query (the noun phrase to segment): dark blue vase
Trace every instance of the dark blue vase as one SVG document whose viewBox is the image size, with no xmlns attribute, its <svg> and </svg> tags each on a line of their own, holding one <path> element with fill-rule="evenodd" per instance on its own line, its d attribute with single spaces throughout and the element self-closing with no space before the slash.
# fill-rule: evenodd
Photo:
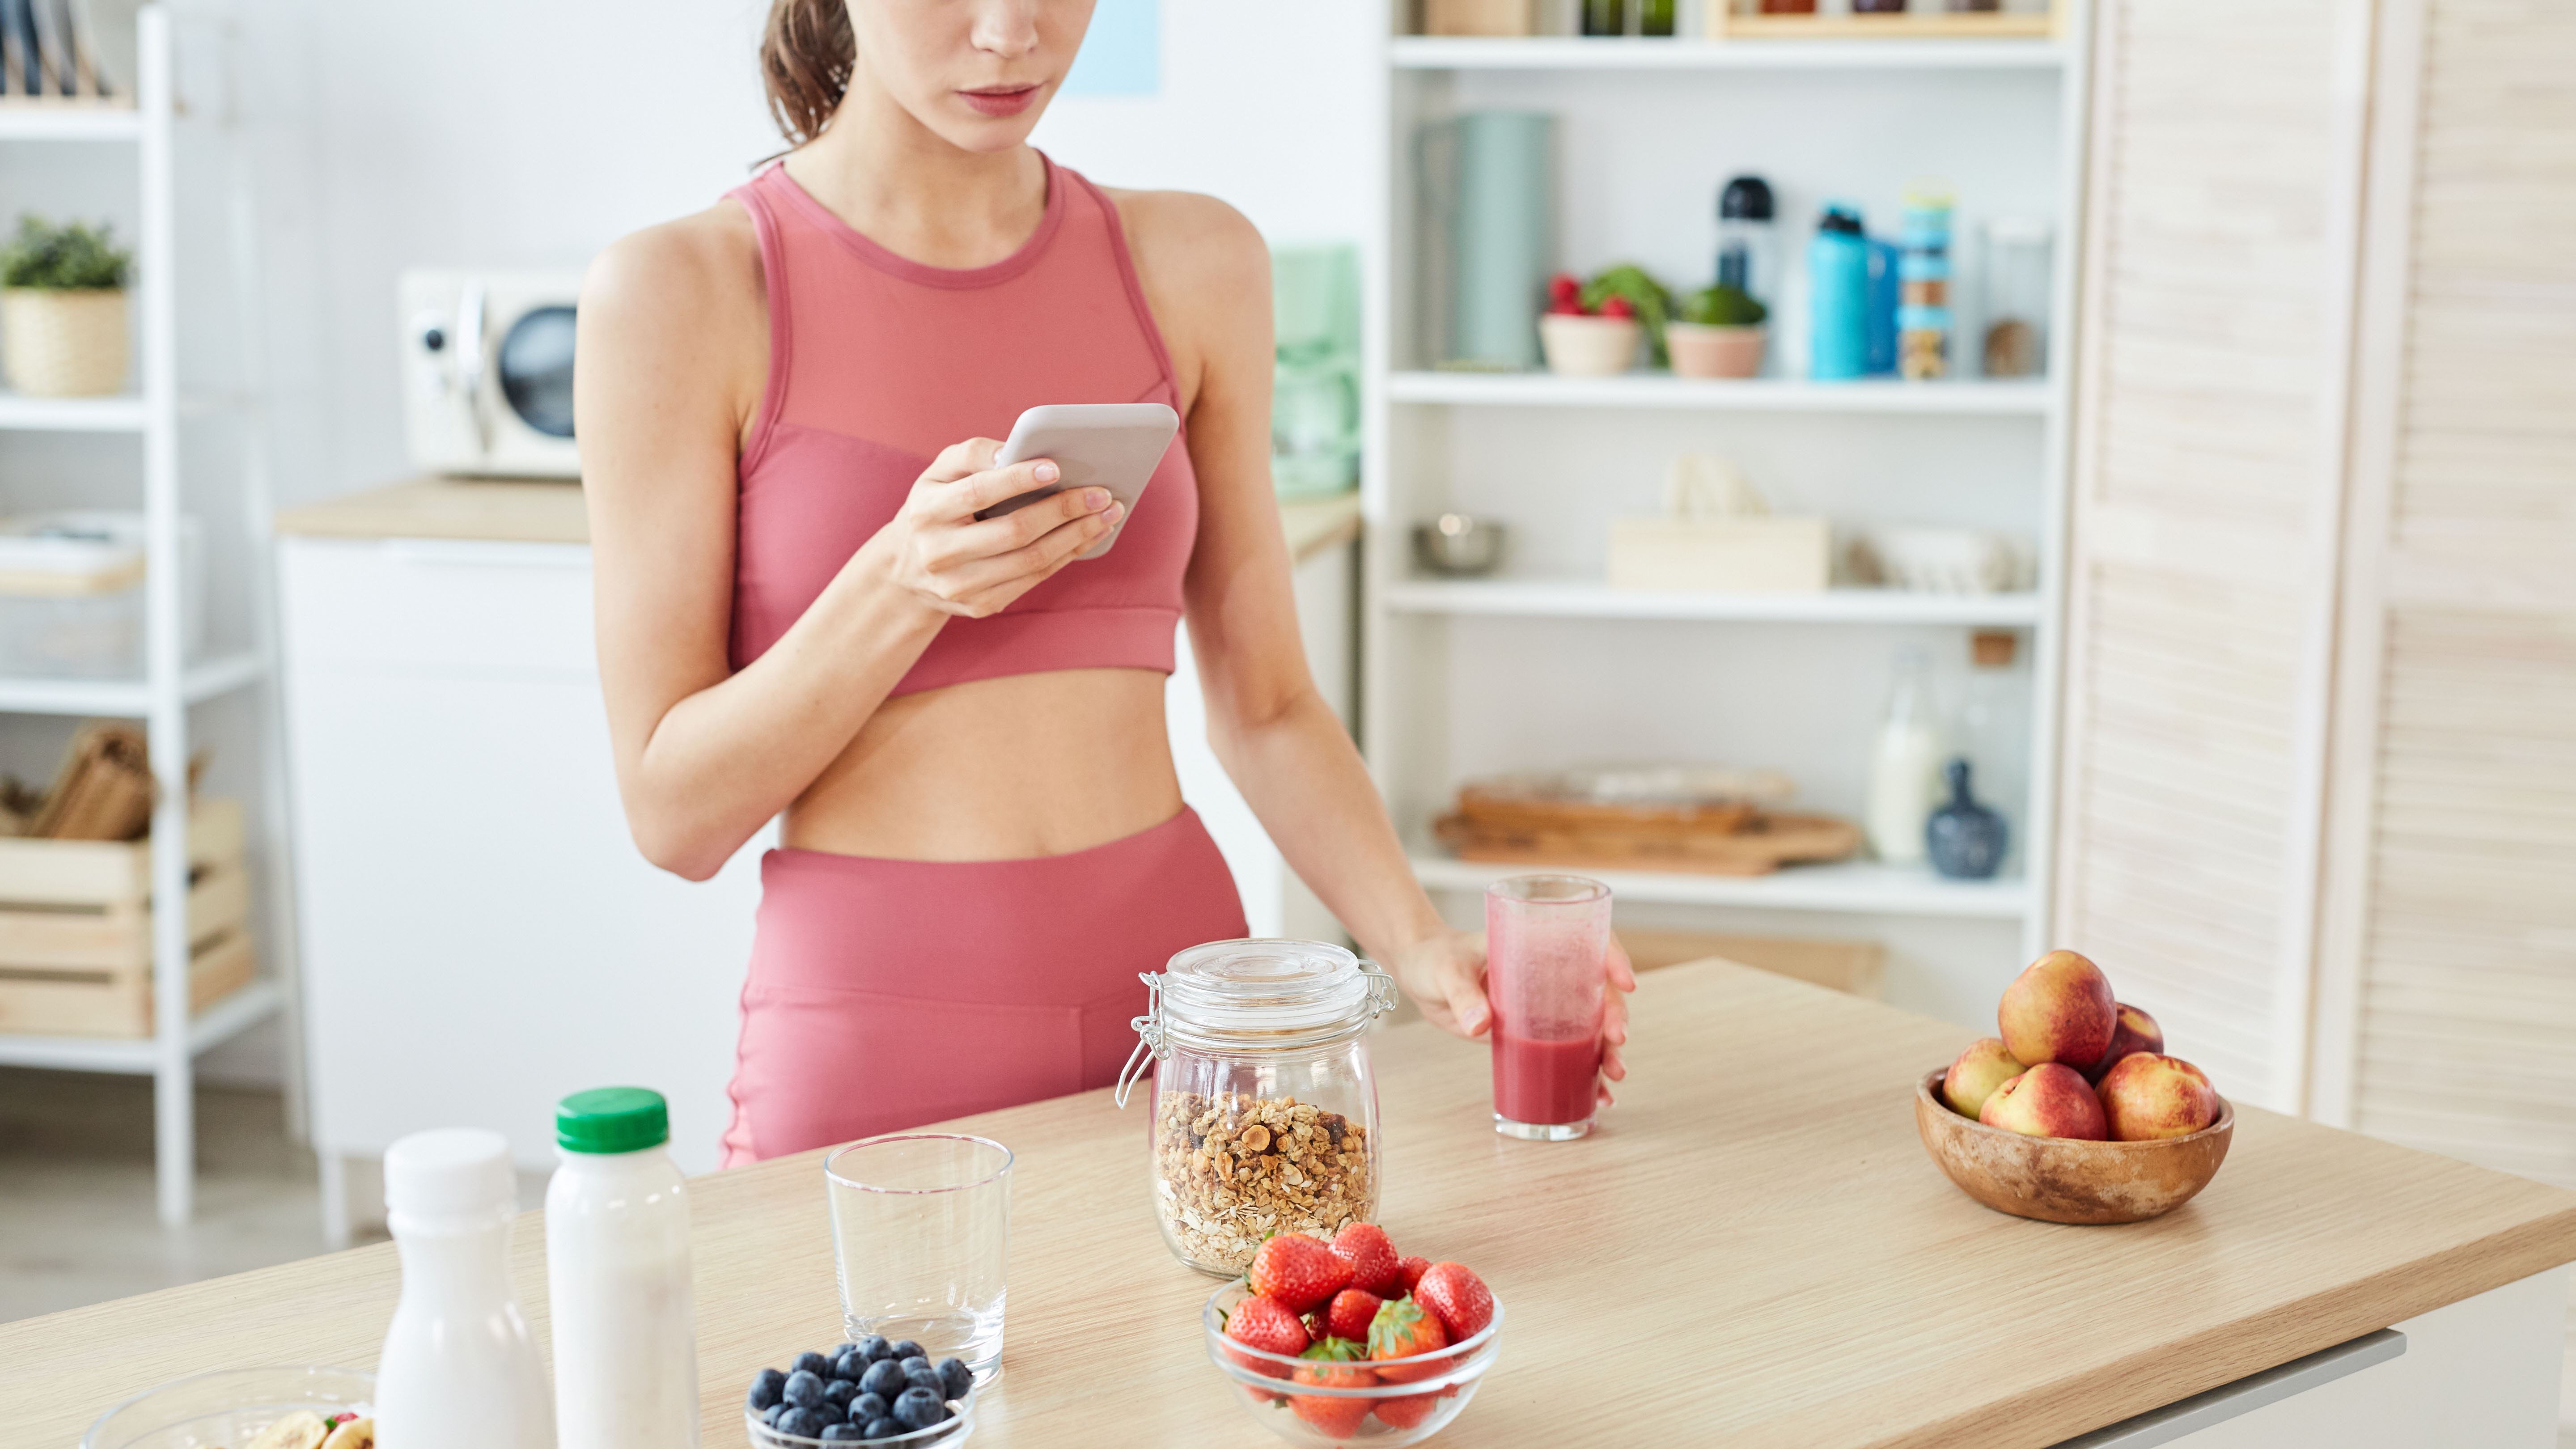
<svg viewBox="0 0 2576 1449">
<path fill-rule="evenodd" d="M 2007 823 L 2000 815 L 1971 798 L 1969 762 L 1964 759 L 1953 759 L 1944 769 L 1953 794 L 1949 802 L 1932 813 L 1926 825 L 1927 850 L 1934 869 L 1944 877 L 1959 879 L 1986 879 L 1995 875 L 2005 857 L 2008 841 Z"/>
</svg>

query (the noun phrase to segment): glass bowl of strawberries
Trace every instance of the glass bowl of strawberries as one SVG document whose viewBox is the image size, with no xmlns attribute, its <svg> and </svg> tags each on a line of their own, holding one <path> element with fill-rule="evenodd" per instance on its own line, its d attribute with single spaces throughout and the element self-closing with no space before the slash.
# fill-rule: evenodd
<svg viewBox="0 0 2576 1449">
<path fill-rule="evenodd" d="M 1202 1312 L 1209 1359 L 1227 1378 L 1230 1391 L 1256 1419 L 1293 1444 L 1314 1445 L 1360 1442 L 1390 1449 L 1427 1440 L 1462 1412 L 1498 1356 L 1503 1309 L 1475 1273 L 1457 1263 L 1399 1256 L 1381 1228 L 1352 1223 L 1330 1241 L 1287 1232 L 1264 1241 L 1245 1277 L 1215 1291 Z"/>
</svg>

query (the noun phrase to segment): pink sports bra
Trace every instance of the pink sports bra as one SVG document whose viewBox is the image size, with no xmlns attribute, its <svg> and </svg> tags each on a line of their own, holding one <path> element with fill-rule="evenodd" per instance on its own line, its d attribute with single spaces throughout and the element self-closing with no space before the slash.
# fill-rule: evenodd
<svg viewBox="0 0 2576 1449">
<path fill-rule="evenodd" d="M 1140 289 L 1114 205 L 1081 175 L 1048 161 L 1044 218 L 1023 248 L 994 265 L 955 271 L 900 258 L 839 220 L 776 164 L 729 194 L 750 212 L 760 245 L 770 318 L 771 363 L 760 415 L 738 465 L 737 537 L 730 653 L 737 670 L 765 652 L 810 605 L 854 551 L 895 515 L 916 479 L 945 447 L 973 436 L 1005 437 L 1021 410 L 1040 404 L 1155 401 L 1181 407 L 1168 356 Z M 1106 557 L 1071 563 L 987 619 L 950 618 L 892 693 L 907 694 L 983 678 L 1074 668 L 1130 667 L 1172 672 L 1182 579 L 1197 533 L 1198 495 L 1184 434 L 1168 450 Z"/>
</svg>

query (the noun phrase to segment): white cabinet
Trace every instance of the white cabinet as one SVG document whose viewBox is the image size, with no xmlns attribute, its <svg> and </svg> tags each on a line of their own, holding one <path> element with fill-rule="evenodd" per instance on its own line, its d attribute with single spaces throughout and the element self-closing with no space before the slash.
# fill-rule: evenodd
<svg viewBox="0 0 2576 1449">
<path fill-rule="evenodd" d="M 674 1156 L 692 1172 L 715 1167 L 757 893 L 757 841 L 712 881 L 695 885 L 651 867 L 632 846 L 618 800 L 592 653 L 589 550 L 570 545 L 288 538 L 279 547 L 315 1151 L 327 1157 L 376 1158 L 394 1138 L 425 1127 L 472 1124 L 505 1133 L 524 1168 L 550 1165 L 552 1104 L 566 1092 L 613 1083 L 651 1086 L 671 1099 Z"/>
</svg>

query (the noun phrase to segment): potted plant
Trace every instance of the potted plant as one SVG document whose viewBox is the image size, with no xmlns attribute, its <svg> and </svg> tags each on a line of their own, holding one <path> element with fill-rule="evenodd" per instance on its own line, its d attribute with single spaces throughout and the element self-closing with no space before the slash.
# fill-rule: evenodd
<svg viewBox="0 0 2576 1449">
<path fill-rule="evenodd" d="M 1550 280 L 1550 307 L 1540 320 L 1542 349 L 1550 370 L 1561 375 L 1604 376 L 1625 372 L 1633 362 L 1641 336 L 1648 342 L 1653 362 L 1663 364 L 1665 325 L 1671 309 L 1670 294 L 1642 268 L 1625 264 L 1605 270 L 1587 283 L 1562 272 Z"/>
<path fill-rule="evenodd" d="M 130 366 L 125 292 L 131 255 L 113 244 L 110 227 L 76 222 L 57 227 L 32 214 L 21 217 L 16 235 L 0 251 L 0 362 L 10 386 L 23 394 L 47 397 L 97 396 L 119 391 Z"/>
<path fill-rule="evenodd" d="M 1741 378 L 1755 376 L 1763 356 L 1767 311 L 1763 304 L 1735 286 L 1720 283 L 1693 294 L 1683 305 L 1680 318 L 1667 326 L 1666 335 L 1672 368 L 1677 375 L 1701 378 Z"/>
</svg>

